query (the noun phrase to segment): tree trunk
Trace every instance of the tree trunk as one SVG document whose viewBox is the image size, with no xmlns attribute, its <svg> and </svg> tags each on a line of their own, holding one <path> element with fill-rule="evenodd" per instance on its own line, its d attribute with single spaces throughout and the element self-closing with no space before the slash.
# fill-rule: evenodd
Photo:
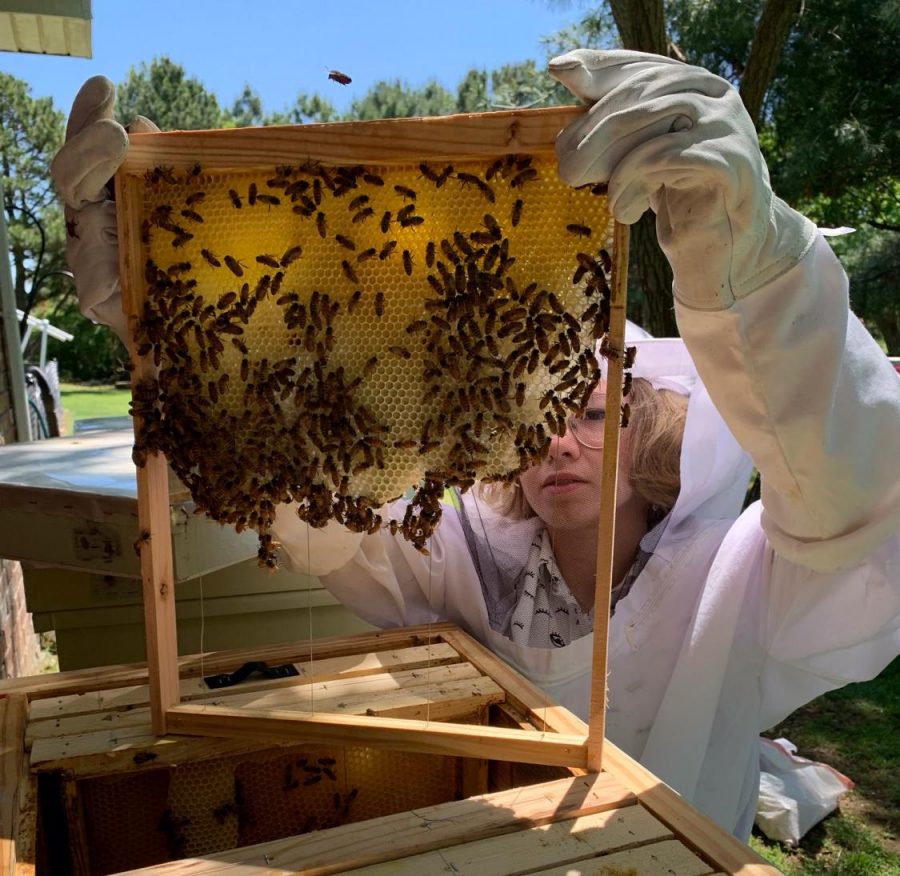
<svg viewBox="0 0 900 876">
<path fill-rule="evenodd" d="M 654 215 L 649 211 L 631 228 L 631 255 L 629 275 L 630 284 L 643 294 L 643 307 L 632 306 L 630 316 L 641 322 L 643 327 L 656 337 L 674 336 L 678 334 L 674 316 L 672 293 L 672 270 L 657 241 Z M 611 0 L 610 5 L 624 48 L 663 55 L 667 55 L 668 47 L 663 0 Z"/>
<path fill-rule="evenodd" d="M 801 0 L 766 0 L 763 7 L 751 47 L 749 57 L 741 80 L 740 95 L 747 111 L 754 123 L 758 127 L 764 96 L 773 77 L 785 43 L 801 6 Z"/>
<path fill-rule="evenodd" d="M 624 48 L 663 55 L 667 54 L 668 43 L 666 33 L 664 9 L 662 0 L 610 0 L 610 5 Z"/>
</svg>

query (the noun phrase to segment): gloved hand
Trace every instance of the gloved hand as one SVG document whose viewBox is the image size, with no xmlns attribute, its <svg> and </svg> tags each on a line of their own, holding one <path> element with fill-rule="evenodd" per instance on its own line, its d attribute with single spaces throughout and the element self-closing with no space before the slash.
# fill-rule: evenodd
<svg viewBox="0 0 900 876">
<path fill-rule="evenodd" d="M 124 159 L 128 146 L 128 135 L 125 128 L 113 119 L 115 87 L 106 77 L 96 76 L 85 82 L 74 101 L 67 127 L 65 144 L 51 163 L 51 175 L 64 202 L 67 227 L 67 261 L 74 274 L 80 309 L 91 321 L 110 325 L 124 342 L 127 334 L 120 293 L 115 205 L 107 185 Z M 127 127 L 130 133 L 156 132 L 160 129 L 145 117 L 139 116 Z"/>
<path fill-rule="evenodd" d="M 681 304 L 698 309 L 724 309 L 791 268 L 806 252 L 817 233 L 814 225 L 773 195 L 755 130 L 736 90 L 727 81 L 705 70 L 664 57 L 631 51 L 600 51 L 579 49 L 550 60 L 549 72 L 578 97 L 592 105 L 586 113 L 564 129 L 557 141 L 560 177 L 569 185 L 608 182 L 611 211 L 619 222 L 632 225 L 649 207 L 656 213 L 659 242 L 673 269 L 675 294 Z"/>
</svg>

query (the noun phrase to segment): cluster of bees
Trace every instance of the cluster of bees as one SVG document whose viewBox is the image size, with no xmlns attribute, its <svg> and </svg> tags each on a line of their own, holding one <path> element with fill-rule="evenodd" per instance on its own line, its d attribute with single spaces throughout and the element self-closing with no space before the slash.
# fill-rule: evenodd
<svg viewBox="0 0 900 876">
<path fill-rule="evenodd" d="M 132 328 L 138 355 L 152 357 L 158 373 L 135 384 L 132 411 L 140 419 L 134 459 L 140 466 L 149 452 L 163 451 L 200 509 L 219 521 L 258 531 L 260 563 L 274 568 L 277 545 L 269 532 L 278 503 L 293 502 L 301 519 L 318 528 L 332 519 L 355 531 L 374 532 L 385 525 L 423 550 L 441 515 L 440 499 L 448 486 L 465 490 L 478 479 L 511 481 L 546 454 L 552 436 L 564 433 L 568 417 L 581 413 L 600 376 L 594 348 L 608 328 L 611 220 L 599 187 L 572 190 L 559 183 L 552 160 L 509 154 L 493 160 L 392 166 L 328 166 L 309 160 L 264 174 L 210 175 L 197 166 L 181 173 L 161 166 L 146 173 L 141 234 L 146 292 L 142 311 Z M 402 519 L 383 520 L 380 506 L 414 490 Z"/>
</svg>

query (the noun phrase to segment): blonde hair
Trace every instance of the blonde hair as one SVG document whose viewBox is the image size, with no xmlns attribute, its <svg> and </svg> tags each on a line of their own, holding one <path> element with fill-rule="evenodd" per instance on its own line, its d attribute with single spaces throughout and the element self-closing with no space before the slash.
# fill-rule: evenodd
<svg viewBox="0 0 900 876">
<path fill-rule="evenodd" d="M 623 433 L 623 445 L 631 454 L 631 482 L 636 492 L 649 503 L 659 517 L 673 508 L 680 489 L 680 456 L 687 410 L 687 399 L 677 393 L 665 390 L 656 391 L 646 379 L 635 378 L 627 401 L 631 409 L 629 426 Z M 510 484 L 499 482 L 478 484 L 478 495 L 500 514 L 513 519 L 523 519 L 535 516 L 535 512 L 528 503 L 518 480 Z"/>
</svg>

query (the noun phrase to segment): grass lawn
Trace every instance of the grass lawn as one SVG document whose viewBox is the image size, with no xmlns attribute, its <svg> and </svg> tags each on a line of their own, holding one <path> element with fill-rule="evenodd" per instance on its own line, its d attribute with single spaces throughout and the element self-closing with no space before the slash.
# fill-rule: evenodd
<svg viewBox="0 0 900 876">
<path fill-rule="evenodd" d="M 72 435 L 75 420 L 103 417 L 118 417 L 127 416 L 130 398 L 130 389 L 117 389 L 113 386 L 99 386 L 62 383 L 61 388 L 61 396 L 64 412 L 63 434 Z"/>
</svg>

